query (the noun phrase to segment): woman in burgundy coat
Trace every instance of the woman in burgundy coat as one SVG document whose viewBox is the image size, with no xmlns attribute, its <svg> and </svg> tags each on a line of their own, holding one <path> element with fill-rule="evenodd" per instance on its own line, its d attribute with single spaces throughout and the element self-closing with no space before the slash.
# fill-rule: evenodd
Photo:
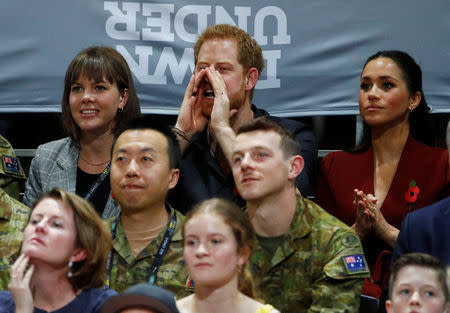
<svg viewBox="0 0 450 313">
<path fill-rule="evenodd" d="M 366 258 L 371 270 L 372 280 L 366 280 L 362 293 L 379 298 L 381 290 L 389 276 L 389 264 L 391 252 L 396 241 L 402 220 L 407 213 L 435 202 L 450 195 L 449 180 L 449 158 L 447 150 L 435 147 L 435 138 L 422 88 L 422 73 L 420 68 L 408 54 L 400 51 L 381 51 L 369 57 L 365 64 L 361 76 L 359 99 L 360 113 L 364 121 L 364 130 L 362 142 L 353 152 L 339 152 L 331 153 L 322 160 L 317 192 L 317 203 L 329 212 L 352 227 L 361 238 Z"/>
</svg>

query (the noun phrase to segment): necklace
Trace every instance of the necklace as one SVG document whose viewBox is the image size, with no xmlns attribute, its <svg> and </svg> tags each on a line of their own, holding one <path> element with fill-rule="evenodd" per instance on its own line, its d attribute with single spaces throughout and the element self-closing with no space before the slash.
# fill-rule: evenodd
<svg viewBox="0 0 450 313">
<path fill-rule="evenodd" d="M 90 162 L 82 156 L 81 152 L 80 151 L 79 155 L 83 161 L 92 166 L 100 166 L 105 164 L 109 162 L 110 160 L 109 158 L 107 161 L 100 163 L 92 163 Z"/>
</svg>

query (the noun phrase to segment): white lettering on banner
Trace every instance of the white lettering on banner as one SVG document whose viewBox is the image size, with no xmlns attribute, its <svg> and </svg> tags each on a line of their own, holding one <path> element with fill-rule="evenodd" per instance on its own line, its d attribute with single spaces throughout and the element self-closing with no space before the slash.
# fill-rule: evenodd
<svg viewBox="0 0 450 313">
<path fill-rule="evenodd" d="M 280 88 L 280 79 L 277 78 L 277 61 L 281 56 L 281 50 L 267 50 L 263 51 L 263 55 L 266 60 L 266 65 L 267 79 L 259 79 L 257 85 L 257 89 Z"/>
<path fill-rule="evenodd" d="M 177 34 L 181 39 L 185 41 L 194 43 L 196 41 L 198 34 L 196 33 L 188 33 L 185 28 L 185 24 L 184 21 L 188 15 L 196 15 L 197 17 L 198 29 L 200 33 L 207 27 L 207 16 L 211 14 L 211 7 L 203 5 L 189 5 L 181 8 L 180 9 L 175 16 L 174 23 L 174 27 Z"/>
<path fill-rule="evenodd" d="M 149 28 L 142 28 L 142 40 L 147 41 L 165 41 L 174 42 L 174 35 L 170 29 L 170 14 L 174 12 L 174 4 L 152 4 L 148 3 L 143 6 L 142 12 L 144 16 L 151 16 L 146 19 L 147 23 L 146 25 L 152 27 L 161 27 L 159 32 L 153 30 Z M 161 18 L 152 17 L 153 13 L 159 13 Z"/>
<path fill-rule="evenodd" d="M 228 14 L 223 6 L 217 6 L 216 9 L 216 17 L 215 15 L 216 24 L 229 24 L 234 25 L 242 29 L 246 30 L 248 29 L 247 22 L 249 16 L 250 18 L 251 12 L 251 8 L 249 7 L 235 7 L 234 9 L 234 13 L 238 18 L 238 24 L 236 25 L 232 17 Z"/>
<path fill-rule="evenodd" d="M 149 62 L 149 58 L 153 53 L 153 48 L 148 46 L 135 46 L 135 54 L 139 57 L 139 61 L 140 62 L 136 63 L 132 55 L 129 54 L 125 47 L 121 45 L 117 45 L 116 50 L 123 55 L 129 65 L 130 69 L 137 78 L 141 84 L 164 84 L 165 80 L 161 76 L 159 79 L 153 76 L 148 74 Z"/>
<path fill-rule="evenodd" d="M 136 15 L 140 10 L 140 4 L 127 2 L 122 4 L 122 10 L 120 10 L 118 6 L 118 2 L 104 2 L 104 10 L 109 10 L 113 15 L 107 19 L 105 27 L 107 33 L 111 38 L 119 40 L 140 40 L 139 34 L 136 30 Z M 125 24 L 125 30 L 118 30 L 115 26 Z M 121 11 L 128 12 L 125 14 Z"/>
<path fill-rule="evenodd" d="M 214 8 L 214 23 L 225 23 L 237 26 L 246 31 L 252 15 L 252 7 L 234 7 L 234 16 L 230 15 L 224 6 L 198 5 L 187 5 L 180 7 L 176 12 L 174 4 L 149 3 L 114 1 L 104 1 L 104 10 L 110 12 L 111 16 L 107 18 L 105 25 L 107 35 L 113 39 L 125 41 L 138 40 L 145 42 L 176 42 L 175 33 L 182 42 L 194 43 L 199 35 L 208 25 L 208 20 Z M 180 58 L 180 49 L 174 52 L 175 45 L 163 47 L 159 44 L 154 46 L 144 45 L 138 45 L 134 47 L 134 53 L 130 51 L 123 45 L 117 45 L 116 49 L 123 55 L 129 64 L 130 68 L 141 84 L 167 84 L 168 74 L 172 77 L 175 84 L 182 84 L 187 73 L 191 74 L 194 69 L 193 48 L 184 48 Z M 287 32 L 287 16 L 281 8 L 274 6 L 265 6 L 255 12 L 253 24 L 254 37 L 262 47 L 268 45 L 286 45 L 291 43 L 291 37 Z M 261 76 L 255 89 L 280 88 L 281 83 L 277 75 L 278 61 L 281 57 L 281 50 L 263 50 L 263 55 L 266 62 L 266 77 Z M 267 18 L 271 19 L 270 26 L 276 21 L 275 33 L 270 42 L 264 27 Z M 190 24 L 196 26 L 196 31 L 192 32 L 193 27 L 187 28 Z M 155 64 L 154 70 L 150 69 L 150 64 Z M 139 25 L 143 25 L 142 29 L 137 29 Z"/>
<path fill-rule="evenodd" d="M 117 45 L 116 50 L 123 55 L 130 67 L 130 69 L 135 75 L 141 84 L 167 84 L 167 76 L 164 75 L 167 68 L 168 68 L 176 84 L 182 84 L 184 77 L 189 70 L 191 74 L 194 69 L 193 52 L 193 48 L 185 48 L 183 54 L 179 63 L 178 63 L 172 47 L 165 47 L 162 52 L 153 75 L 149 75 L 149 58 L 153 53 L 153 47 L 149 46 L 135 46 L 135 53 L 139 58 L 139 64 L 135 61 L 133 56 L 129 53 L 123 45 Z"/>
<path fill-rule="evenodd" d="M 285 13 L 280 8 L 273 6 L 268 6 L 270 7 L 265 7 L 258 11 L 255 17 L 255 38 L 260 45 L 267 45 L 267 36 L 264 36 L 263 32 L 264 30 L 264 21 L 266 17 L 271 16 L 276 17 L 277 23 L 277 30 L 278 34 L 273 37 L 273 44 L 288 44 L 291 42 L 290 35 L 287 35 L 287 19 Z"/>
<path fill-rule="evenodd" d="M 185 48 L 183 54 L 179 63 L 178 63 L 174 52 L 172 47 L 165 47 L 157 64 L 155 71 L 155 76 L 163 76 L 166 69 L 168 67 L 175 83 L 178 84 L 183 84 L 183 79 L 190 67 L 190 73 L 192 73 L 194 69 L 194 63 L 193 61 L 194 57 L 194 53 L 193 48 Z"/>
</svg>

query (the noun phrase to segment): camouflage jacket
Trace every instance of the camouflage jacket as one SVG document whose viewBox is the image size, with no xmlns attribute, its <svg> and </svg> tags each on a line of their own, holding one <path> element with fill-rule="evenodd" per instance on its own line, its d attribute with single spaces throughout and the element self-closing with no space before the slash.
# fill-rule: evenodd
<svg viewBox="0 0 450 313">
<path fill-rule="evenodd" d="M 9 142 L 0 134 L 0 187 L 10 196 L 18 200 L 21 187 L 20 186 L 20 182 L 25 180 L 26 178 L 25 174 L 19 160 L 16 156 L 13 148 Z"/>
<path fill-rule="evenodd" d="M 358 312 L 361 291 L 363 283 L 365 277 L 370 277 L 360 241 L 352 229 L 329 214 L 313 202 L 298 195 L 296 211 L 290 229 L 284 236 L 284 243 L 278 247 L 271 260 L 267 259 L 263 248 L 257 243 L 254 248 L 251 258 L 251 270 L 259 297 L 282 312 L 310 313 L 315 312 Z"/>
<path fill-rule="evenodd" d="M 0 189 L 0 290 L 6 290 L 9 282 L 9 269 L 16 259 L 19 255 L 23 236 L 23 232 L 28 222 L 31 209 L 21 203 L 7 194 L 1 187 Z"/>
<path fill-rule="evenodd" d="M 110 277 L 110 288 L 120 292 L 135 284 L 149 281 L 150 273 L 152 265 L 161 243 L 164 237 L 167 227 L 143 250 L 139 253 L 138 257 L 134 257 L 119 218 L 117 227 L 116 236 L 113 243 L 112 266 Z M 155 284 L 173 292 L 177 298 L 181 298 L 190 294 L 194 291 L 192 287 L 186 287 L 189 275 L 185 269 L 185 264 L 183 254 L 182 226 L 185 218 L 180 212 L 176 211 L 177 222 L 174 234 L 167 252 L 163 259 L 162 265 L 159 268 Z M 108 227 L 111 228 L 115 218 L 112 218 L 106 221 Z"/>
</svg>

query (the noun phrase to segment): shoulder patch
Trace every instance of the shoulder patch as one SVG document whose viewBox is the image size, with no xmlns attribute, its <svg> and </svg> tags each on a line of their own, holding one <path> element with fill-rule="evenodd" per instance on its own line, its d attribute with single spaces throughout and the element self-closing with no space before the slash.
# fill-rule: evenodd
<svg viewBox="0 0 450 313">
<path fill-rule="evenodd" d="M 360 243 L 359 239 L 356 234 L 347 234 L 344 239 L 343 242 L 343 243 L 345 246 L 350 248 L 357 247 Z"/>
<path fill-rule="evenodd" d="M 19 161 L 16 157 L 4 155 L 1 161 L 5 175 L 9 175 L 19 178 L 25 178 L 22 168 Z"/>
<path fill-rule="evenodd" d="M 365 259 L 363 254 L 356 254 L 352 255 L 346 255 L 342 257 L 342 258 L 347 274 L 355 274 L 363 272 L 368 272 L 368 269 L 366 264 Z"/>
</svg>

